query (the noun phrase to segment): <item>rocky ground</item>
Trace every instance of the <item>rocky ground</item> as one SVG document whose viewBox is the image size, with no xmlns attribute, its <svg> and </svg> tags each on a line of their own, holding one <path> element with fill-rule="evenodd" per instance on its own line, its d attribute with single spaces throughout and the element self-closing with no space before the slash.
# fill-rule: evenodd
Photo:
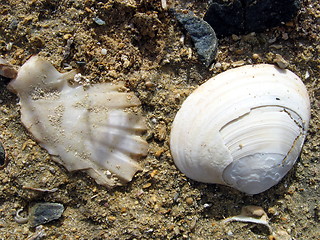
<svg viewBox="0 0 320 240">
<path fill-rule="evenodd" d="M 61 71 L 72 68 L 77 69 L 93 83 L 125 81 L 127 87 L 139 97 L 149 129 L 145 136 L 150 144 L 149 155 L 140 162 L 144 167 L 128 185 L 110 190 L 98 185 L 83 172 L 68 173 L 63 167 L 50 160 L 48 153 L 39 147 L 21 124 L 17 97 L 6 89 L 7 79 L 0 79 L 0 137 L 10 161 L 8 165 L 0 171 L 0 239 L 218 239 L 319 239 L 320 208 L 319 201 L 319 132 L 320 40 L 320 3 L 316 0 L 305 0 L 296 18 L 280 26 L 262 32 L 220 38 L 218 52 L 215 63 L 207 69 L 199 61 L 191 40 L 169 11 L 162 8 L 160 0 L 113 0 L 105 1 L 83 0 L 52 0 L 3 0 L 0 7 L 0 54 L 12 64 L 21 66 L 31 55 L 38 54 L 51 62 Z M 295 166 L 279 184 L 266 192 L 251 197 L 228 187 L 198 183 L 186 178 L 175 166 L 171 157 L 168 143 L 171 123 L 182 102 L 194 89 L 215 74 L 240 65 L 256 63 L 276 63 L 280 55 L 288 64 L 288 68 L 301 77 L 309 91 L 312 107 L 310 129 L 300 158 Z M 37 228 L 15 221 L 16 211 L 23 208 L 21 215 L 26 216 L 28 207 L 38 202 L 51 202 L 62 203 L 65 208 L 62 218 Z M 239 214 L 242 207 L 248 205 L 259 205 L 267 212 L 273 233 L 264 226 L 241 222 L 222 223 L 224 218 Z M 167 1 L 171 7 L 192 10 L 198 17 L 204 17 L 207 1 Z M 29 188 L 53 189 L 57 191 L 38 191 Z"/>
</svg>

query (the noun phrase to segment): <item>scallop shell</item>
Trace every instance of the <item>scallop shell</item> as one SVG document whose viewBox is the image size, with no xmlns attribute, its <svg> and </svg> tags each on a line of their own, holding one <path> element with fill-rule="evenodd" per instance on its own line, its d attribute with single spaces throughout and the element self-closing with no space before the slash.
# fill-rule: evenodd
<svg viewBox="0 0 320 240">
<path fill-rule="evenodd" d="M 69 171 L 84 170 L 99 184 L 109 187 L 120 185 L 131 180 L 136 171 L 142 170 L 136 159 L 147 154 L 148 144 L 138 135 L 147 129 L 142 118 L 134 112 L 140 104 L 139 100 L 133 93 L 121 92 L 122 84 L 100 83 L 85 88 L 80 85 L 71 86 L 68 81 L 73 79 L 76 72 L 59 73 L 50 63 L 34 55 L 19 69 L 17 78 L 13 79 L 7 87 L 17 93 L 20 99 L 21 111 L 21 119 L 23 124 L 45 150 L 54 156 L 54 160 L 64 165 Z"/>
<path fill-rule="evenodd" d="M 226 71 L 212 78 L 195 90 L 185 101 L 175 117 L 172 127 L 170 143 L 171 151 L 176 166 L 191 179 L 206 183 L 214 183 L 227 185 L 249 194 L 255 194 L 265 191 L 280 181 L 293 166 L 300 153 L 306 134 L 310 118 L 310 103 L 306 88 L 298 76 L 288 70 L 282 70 L 272 65 L 262 64 L 251 66 L 245 66 Z"/>
</svg>

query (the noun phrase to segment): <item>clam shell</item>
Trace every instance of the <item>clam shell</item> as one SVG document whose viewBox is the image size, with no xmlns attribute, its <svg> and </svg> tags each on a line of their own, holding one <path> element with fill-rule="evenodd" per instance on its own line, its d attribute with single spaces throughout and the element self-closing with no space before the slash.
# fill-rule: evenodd
<svg viewBox="0 0 320 240">
<path fill-rule="evenodd" d="M 14 66 L 10 64 L 4 59 L 0 57 L 0 76 L 2 76 L 8 78 L 15 78 L 17 75 L 17 71 Z"/>
<path fill-rule="evenodd" d="M 171 152 L 176 166 L 189 177 L 197 181 L 208 183 L 214 183 L 227 185 L 249 194 L 256 194 L 264 191 L 278 183 L 293 166 L 300 153 L 306 134 L 310 117 L 310 103 L 306 88 L 298 76 L 288 70 L 282 70 L 272 65 L 262 64 L 261 65 L 245 66 L 230 70 L 213 77 L 194 91 L 183 103 L 174 120 L 172 127 L 170 143 Z"/>
<path fill-rule="evenodd" d="M 111 187 L 123 184 L 131 180 L 136 171 L 141 170 L 141 166 L 137 162 L 138 157 L 147 155 L 148 143 L 140 137 L 141 133 L 147 129 L 143 118 L 135 112 L 140 104 L 139 100 L 133 93 L 121 91 L 123 84 L 102 83 L 86 87 L 79 85 L 70 85 L 68 81 L 73 79 L 76 72 L 59 73 L 50 63 L 34 55 L 21 67 L 16 78 L 11 81 L 8 88 L 17 93 L 20 99 L 22 123 L 40 144 L 44 148 L 52 155 L 54 160 L 65 166 L 69 171 L 84 170 L 99 184 Z"/>
</svg>

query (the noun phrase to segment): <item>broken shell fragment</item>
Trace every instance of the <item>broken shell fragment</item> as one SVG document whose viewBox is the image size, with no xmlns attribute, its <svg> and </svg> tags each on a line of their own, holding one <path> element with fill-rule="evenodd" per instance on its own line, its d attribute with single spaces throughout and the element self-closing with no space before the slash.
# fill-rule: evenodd
<svg viewBox="0 0 320 240">
<path fill-rule="evenodd" d="M 15 215 L 14 218 L 15 221 L 20 224 L 24 224 L 28 222 L 29 218 L 27 215 L 27 217 L 23 217 L 19 214 L 25 209 L 22 208 L 18 210 L 17 210 Z"/>
<path fill-rule="evenodd" d="M 193 92 L 183 103 L 174 120 L 172 127 L 170 143 L 171 152 L 175 163 L 179 169 L 189 177 L 197 181 L 208 183 L 214 183 L 227 185 L 249 194 L 255 194 L 265 191 L 279 182 L 293 166 L 299 155 L 306 135 L 310 118 L 310 103 L 306 88 L 298 76 L 288 70 L 284 70 L 268 64 L 245 66 L 226 71 L 209 80 Z"/>
<path fill-rule="evenodd" d="M 17 71 L 14 67 L 14 66 L 10 64 L 5 60 L 2 58 L 0 58 L 0 75 L 4 77 L 13 79 L 14 78 L 17 76 Z"/>
<path fill-rule="evenodd" d="M 268 217 L 266 213 L 263 209 L 262 207 L 250 205 L 248 206 L 244 206 L 241 210 L 241 211 L 240 215 L 238 215 L 224 219 L 223 222 L 226 223 L 233 221 L 246 222 L 261 224 L 266 226 L 270 232 L 271 233 L 272 233 L 272 229 L 268 222 Z"/>
<path fill-rule="evenodd" d="M 68 81 L 73 79 L 76 73 L 75 71 L 60 73 L 48 62 L 37 56 L 33 56 L 21 67 L 16 78 L 11 81 L 8 88 L 19 95 L 21 108 L 21 119 L 23 124 L 39 143 L 45 149 L 52 155 L 54 160 L 60 163 L 70 171 L 81 170 L 86 171 L 99 184 L 109 187 L 121 185 L 131 180 L 134 174 L 141 168 L 136 160 L 147 153 L 148 143 L 139 136 L 147 128 L 142 117 L 138 114 L 140 101 L 133 93 L 122 91 L 124 84 L 103 83 L 85 87 L 78 85 L 70 85 Z"/>
<path fill-rule="evenodd" d="M 46 203 L 37 203 L 30 208 L 29 211 L 29 222 L 31 227 L 35 227 L 58 219 L 61 217 L 64 211 L 64 207 L 62 204 L 58 203 L 48 203 L 44 202 Z"/>
</svg>

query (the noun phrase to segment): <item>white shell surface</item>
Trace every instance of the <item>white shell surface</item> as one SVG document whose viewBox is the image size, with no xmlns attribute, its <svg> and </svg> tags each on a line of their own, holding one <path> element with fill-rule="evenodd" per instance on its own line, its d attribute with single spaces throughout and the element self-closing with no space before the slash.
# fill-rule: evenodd
<svg viewBox="0 0 320 240">
<path fill-rule="evenodd" d="M 44 148 L 51 154 L 55 156 L 54 160 L 64 165 L 69 171 L 84 170 L 99 184 L 109 187 L 120 185 L 131 180 L 135 172 L 142 169 L 136 160 L 141 156 L 147 155 L 148 143 L 140 137 L 140 133 L 146 130 L 144 120 L 130 109 L 140 105 L 139 99 L 132 93 L 118 91 L 124 85 L 107 83 L 96 84 L 85 88 L 80 85 L 72 86 L 67 82 L 75 77 L 75 72 L 60 73 L 48 62 L 34 55 L 20 68 L 17 78 L 11 81 L 8 88 L 17 93 L 20 99 L 22 123 L 40 144 Z"/>
<path fill-rule="evenodd" d="M 245 66 L 226 71 L 210 79 L 198 88 L 184 101 L 173 122 L 170 139 L 171 152 L 176 166 L 191 179 L 202 182 L 228 185 L 249 194 L 255 194 L 265 191 L 279 182 L 292 167 L 299 155 L 306 135 L 310 118 L 310 103 L 306 88 L 298 76 L 288 70 L 283 70 L 267 64 Z"/>
</svg>

